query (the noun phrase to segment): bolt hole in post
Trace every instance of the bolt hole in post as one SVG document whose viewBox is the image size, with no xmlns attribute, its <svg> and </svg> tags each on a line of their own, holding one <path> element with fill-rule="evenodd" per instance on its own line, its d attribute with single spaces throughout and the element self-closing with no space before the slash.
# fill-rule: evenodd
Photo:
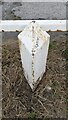
<svg viewBox="0 0 68 120">
<path fill-rule="evenodd" d="M 36 49 L 38 46 L 39 38 L 37 36 L 36 45 Z"/>
</svg>

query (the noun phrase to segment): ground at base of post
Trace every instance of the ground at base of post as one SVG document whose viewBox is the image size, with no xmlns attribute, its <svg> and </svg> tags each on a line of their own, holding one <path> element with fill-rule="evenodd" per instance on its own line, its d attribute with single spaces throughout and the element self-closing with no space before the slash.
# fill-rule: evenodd
<svg viewBox="0 0 68 120">
<path fill-rule="evenodd" d="M 2 90 L 3 95 L 2 106 L 2 116 L 8 120 L 7 118 L 22 118 L 22 119 L 27 118 L 27 119 L 32 117 L 33 118 L 40 118 L 43 120 L 43 118 L 66 118 L 66 112 L 67 114 L 66 105 L 67 100 L 66 95 L 66 61 L 67 57 L 66 44 L 66 35 L 68 35 L 68 33 L 64 32 L 49 32 L 49 33 L 51 36 L 49 51 L 48 55 L 46 72 L 43 77 L 39 84 L 34 92 L 33 93 L 25 78 L 23 74 L 22 64 L 21 61 L 19 48 L 18 43 L 19 42 L 14 40 L 11 42 L 8 41 L 4 42 L 3 41 L 2 50 Z"/>
</svg>

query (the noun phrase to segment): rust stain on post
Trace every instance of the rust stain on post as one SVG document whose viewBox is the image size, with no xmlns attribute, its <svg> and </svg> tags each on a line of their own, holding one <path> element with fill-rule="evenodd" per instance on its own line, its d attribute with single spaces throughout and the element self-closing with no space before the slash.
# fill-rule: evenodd
<svg viewBox="0 0 68 120">
<path fill-rule="evenodd" d="M 57 30 L 57 32 L 62 32 L 62 30 Z"/>
</svg>

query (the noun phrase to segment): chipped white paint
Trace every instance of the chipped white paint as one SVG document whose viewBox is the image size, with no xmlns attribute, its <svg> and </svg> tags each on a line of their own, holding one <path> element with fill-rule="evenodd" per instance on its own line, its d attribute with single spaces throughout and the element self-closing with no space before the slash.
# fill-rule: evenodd
<svg viewBox="0 0 68 120">
<path fill-rule="evenodd" d="M 15 30 L 21 31 L 33 20 L 1 20 L 0 23 L 0 31 L 4 30 L 5 31 L 17 31 Z M 55 31 L 59 30 L 62 31 L 66 31 L 67 30 L 66 25 L 67 20 L 34 20 L 38 23 L 39 23 L 43 30 L 47 31 L 52 30 L 50 31 Z"/>
<path fill-rule="evenodd" d="M 24 71 L 25 78 L 26 78 L 29 84 L 32 89 L 33 90 L 39 81 L 39 79 L 40 81 L 43 75 L 46 70 L 46 63 L 48 51 L 50 36 L 47 32 L 43 31 L 40 27 L 39 24 L 38 24 L 35 22 L 31 22 L 18 36 L 19 42 L 20 52 L 21 56 L 22 64 Z"/>
</svg>

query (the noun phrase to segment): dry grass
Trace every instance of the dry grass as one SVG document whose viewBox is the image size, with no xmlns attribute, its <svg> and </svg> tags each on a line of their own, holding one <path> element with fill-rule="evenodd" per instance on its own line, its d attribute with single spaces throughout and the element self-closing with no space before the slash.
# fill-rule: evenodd
<svg viewBox="0 0 68 120">
<path fill-rule="evenodd" d="M 36 90 L 33 92 L 32 92 L 30 87 L 27 82 L 23 74 L 23 70 L 22 68 L 20 54 L 18 44 L 18 42 L 17 42 L 10 44 L 3 45 L 2 56 L 2 72 L 3 70 L 2 79 L 2 83 L 3 99 L 2 104 L 3 108 L 3 118 L 28 118 L 30 114 L 30 113 L 34 112 L 35 113 L 37 118 L 41 118 L 43 120 L 43 118 L 66 118 L 66 71 L 65 67 L 66 63 L 66 60 L 63 54 L 63 51 L 65 51 L 65 46 L 66 42 L 65 39 L 65 35 L 63 38 L 61 34 L 60 40 L 57 36 L 53 41 L 50 42 L 50 47 L 48 56 L 46 73 L 44 75 Z M 52 89 L 47 89 L 50 87 Z M 15 47 L 12 46 L 16 45 L 15 46 Z"/>
</svg>

